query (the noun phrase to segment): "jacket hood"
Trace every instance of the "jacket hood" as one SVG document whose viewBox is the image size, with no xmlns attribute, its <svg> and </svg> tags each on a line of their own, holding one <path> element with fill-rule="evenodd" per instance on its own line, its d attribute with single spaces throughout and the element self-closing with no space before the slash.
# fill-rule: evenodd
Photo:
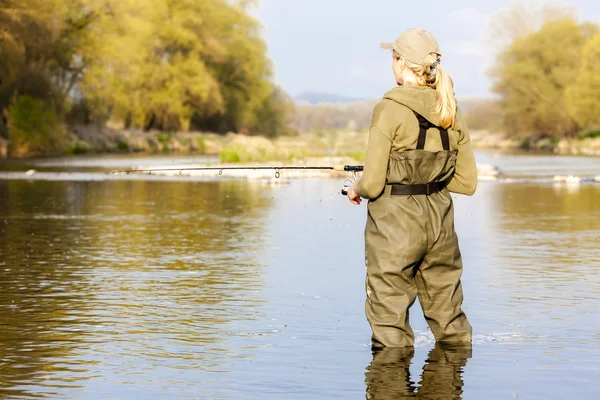
<svg viewBox="0 0 600 400">
<path fill-rule="evenodd" d="M 398 86 L 384 94 L 386 95 L 382 98 L 394 101 L 407 107 L 421 115 L 434 125 L 439 126 L 440 124 L 440 117 L 435 111 L 435 105 L 438 98 L 437 90 L 424 86 Z"/>
</svg>

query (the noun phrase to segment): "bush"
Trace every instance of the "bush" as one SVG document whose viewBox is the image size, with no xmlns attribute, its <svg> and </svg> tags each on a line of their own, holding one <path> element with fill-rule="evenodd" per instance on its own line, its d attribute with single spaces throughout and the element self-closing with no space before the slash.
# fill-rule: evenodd
<svg viewBox="0 0 600 400">
<path fill-rule="evenodd" d="M 18 96 L 12 103 L 8 110 L 8 135 L 10 142 L 11 154 L 18 156 L 55 154 L 61 152 L 65 146 L 65 138 L 66 132 L 61 120 L 51 105 L 41 100 L 28 96 Z"/>
<path fill-rule="evenodd" d="M 198 137 L 197 140 L 198 153 L 205 153 L 206 151 L 206 142 L 204 138 L 202 137 Z"/>
<path fill-rule="evenodd" d="M 582 140 L 587 139 L 594 139 L 600 137 L 600 130 L 594 130 L 586 132 L 584 134 L 580 135 L 580 139 Z"/>
<path fill-rule="evenodd" d="M 162 134 L 157 135 L 156 138 L 160 143 L 168 143 L 170 139 L 169 135 L 160 133 Z"/>
<path fill-rule="evenodd" d="M 88 152 L 88 148 L 84 145 L 80 143 L 76 143 L 75 145 L 68 149 L 67 150 L 67 154 L 70 155 L 76 155 L 85 154 Z"/>
<path fill-rule="evenodd" d="M 117 150 L 120 151 L 127 151 L 129 150 L 129 146 L 128 143 L 121 141 L 117 141 Z"/>
<path fill-rule="evenodd" d="M 237 150 L 228 148 L 226 148 L 222 150 L 220 154 L 220 158 L 221 162 L 228 163 L 236 163 L 241 161 L 240 156 Z"/>
<path fill-rule="evenodd" d="M 277 147 L 268 139 L 261 137 L 248 137 L 243 135 L 239 135 L 225 145 L 220 155 L 221 162 L 263 162 L 273 160 L 281 159 L 281 155 L 278 151 Z"/>
</svg>

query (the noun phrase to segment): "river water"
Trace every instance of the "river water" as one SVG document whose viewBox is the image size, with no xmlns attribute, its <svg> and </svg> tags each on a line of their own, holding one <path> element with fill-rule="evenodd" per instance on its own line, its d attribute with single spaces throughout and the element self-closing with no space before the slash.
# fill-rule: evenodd
<svg viewBox="0 0 600 400">
<path fill-rule="evenodd" d="M 339 194 L 340 180 L 293 180 L 282 184 L 233 180 L 147 179 L 109 179 L 107 170 L 132 164 L 131 159 L 115 158 L 43 160 L 2 166 L 0 188 L 0 398 L 103 399 L 440 399 L 599 399 L 600 388 L 600 184 L 563 185 L 550 182 L 552 174 L 600 175 L 600 159 L 478 153 L 478 161 L 499 165 L 512 179 L 504 182 L 481 182 L 474 197 L 455 196 L 456 222 L 464 263 L 464 308 L 475 330 L 472 350 L 436 347 L 417 303 L 412 309 L 411 322 L 416 334 L 415 350 L 395 349 L 373 356 L 370 349 L 370 330 L 364 316 L 364 258 L 363 233 L 367 206 L 354 207 Z M 158 165 L 198 159 L 136 159 L 137 164 Z M 26 179 L 15 171 L 33 167 L 42 172 Z"/>
</svg>

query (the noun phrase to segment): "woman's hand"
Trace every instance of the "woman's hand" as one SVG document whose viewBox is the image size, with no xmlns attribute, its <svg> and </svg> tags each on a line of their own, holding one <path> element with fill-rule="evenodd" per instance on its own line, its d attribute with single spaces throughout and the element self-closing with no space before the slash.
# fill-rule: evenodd
<svg viewBox="0 0 600 400">
<path fill-rule="evenodd" d="M 352 204 L 359 205 L 360 205 L 362 200 L 361 198 L 356 192 L 354 188 L 354 185 L 353 185 L 349 188 L 347 196 L 349 200 Z"/>
</svg>

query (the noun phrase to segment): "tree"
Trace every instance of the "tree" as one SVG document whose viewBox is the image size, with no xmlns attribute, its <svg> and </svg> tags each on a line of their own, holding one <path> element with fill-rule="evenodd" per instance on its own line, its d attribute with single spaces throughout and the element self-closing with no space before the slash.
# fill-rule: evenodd
<svg viewBox="0 0 600 400">
<path fill-rule="evenodd" d="M 127 127 L 171 131 L 191 128 L 276 135 L 287 130 L 292 113 L 289 98 L 271 82 L 272 69 L 261 34 L 259 23 L 247 10 L 257 3 L 252 0 L 0 0 L 0 134 L 7 136 L 4 120 L 11 120 L 9 113 L 33 103 L 42 111 L 56 113 L 54 121 L 80 122 L 104 124 L 108 121 Z"/>
<path fill-rule="evenodd" d="M 247 2 L 235 3 L 224 0 L 106 0 L 101 20 L 95 28 L 97 41 L 93 46 L 99 55 L 85 75 L 81 91 L 96 104 L 104 105 L 99 112 L 122 122 L 127 121 L 136 127 L 167 130 L 186 129 L 191 125 L 196 128 L 220 131 L 247 131 L 256 126 L 258 113 L 274 90 L 271 80 L 271 67 L 266 55 L 266 47 L 260 35 L 258 22 L 246 13 Z"/>
<path fill-rule="evenodd" d="M 36 153 L 40 154 L 44 149 L 58 151 L 62 148 L 62 113 L 68 106 L 68 102 L 71 92 L 80 78 L 84 68 L 83 59 L 79 52 L 81 41 L 85 39 L 85 31 L 93 19 L 93 12 L 84 6 L 83 0 L 48 0 L 41 3 L 33 0 L 0 0 L 0 93 L 0 130 L 10 139 L 12 154 Z M 3 126 L 5 119 L 8 124 L 8 130 Z"/>
<path fill-rule="evenodd" d="M 565 89 L 571 82 L 575 73 L 580 67 L 583 47 L 596 28 L 588 24 L 579 25 L 574 20 L 548 21 L 538 32 L 516 39 L 499 57 L 493 73 L 495 80 L 494 91 L 501 96 L 501 103 L 504 110 L 503 117 L 505 128 L 509 134 L 539 134 L 561 136 L 572 136 L 577 129 L 577 123 L 567 110 L 564 99 Z"/>
<path fill-rule="evenodd" d="M 579 7 L 575 5 L 537 0 L 528 0 L 511 3 L 511 6 L 492 15 L 488 27 L 488 31 L 486 37 L 486 42 L 494 48 L 500 49 L 504 49 L 517 39 L 530 35 L 540 30 L 543 25 L 552 21 L 562 21 L 567 20 L 578 21 L 580 14 Z"/>
<path fill-rule="evenodd" d="M 15 92 L 53 101 L 55 108 L 61 109 L 74 86 L 80 78 L 84 68 L 83 59 L 79 53 L 81 41 L 85 39 L 85 33 L 94 16 L 92 10 L 84 5 L 84 0 L 48 0 L 41 3 L 33 0 L 23 0 L 18 2 L 9 0 L 0 0 L 0 53 L 0 57 L 3 61 L 0 71 L 0 106 L 4 109 L 9 105 Z"/>
<path fill-rule="evenodd" d="M 600 126 L 600 33 L 598 33 L 586 44 L 583 50 L 583 59 L 581 67 L 575 76 L 575 82 L 567 87 L 565 97 L 568 110 L 571 116 L 583 127 L 587 128 Z"/>
</svg>

